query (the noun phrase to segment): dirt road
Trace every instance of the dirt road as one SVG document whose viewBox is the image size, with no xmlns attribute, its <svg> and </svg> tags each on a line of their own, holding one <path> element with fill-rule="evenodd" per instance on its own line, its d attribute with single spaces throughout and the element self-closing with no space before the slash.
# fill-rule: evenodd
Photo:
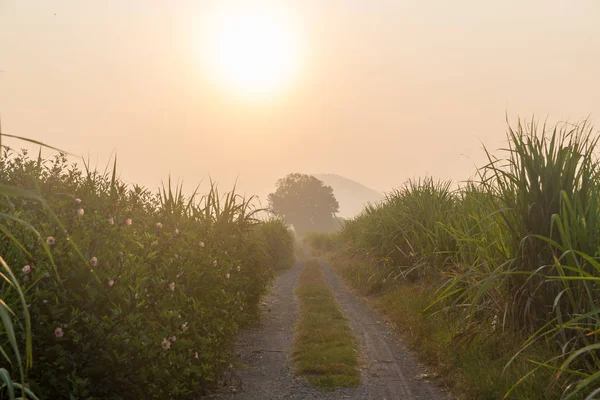
<svg viewBox="0 0 600 400">
<path fill-rule="evenodd" d="M 292 374 L 291 352 L 294 336 L 293 332 L 297 316 L 297 310 L 294 292 L 303 263 L 299 261 L 295 267 L 280 274 L 277 278 L 270 293 L 263 303 L 263 317 L 261 323 L 243 332 L 239 337 L 238 350 L 243 367 L 237 368 L 234 383 L 226 392 L 211 397 L 218 399 L 260 400 L 277 399 L 301 399 L 398 400 L 405 399 L 440 400 L 449 398 L 442 390 L 422 377 L 422 371 L 412 357 L 394 335 L 391 328 L 381 320 L 365 301 L 350 292 L 327 263 L 321 261 L 325 277 L 330 288 L 334 293 L 350 323 L 354 333 L 360 341 L 363 361 L 360 387 L 343 389 L 332 392 L 324 392 L 312 387 L 304 380 L 296 377 Z"/>
</svg>

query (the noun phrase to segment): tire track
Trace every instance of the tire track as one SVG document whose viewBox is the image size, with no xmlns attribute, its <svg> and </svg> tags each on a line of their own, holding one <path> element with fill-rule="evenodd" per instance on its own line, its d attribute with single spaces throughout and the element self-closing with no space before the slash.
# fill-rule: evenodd
<svg viewBox="0 0 600 400">
<path fill-rule="evenodd" d="M 335 295 L 351 325 L 355 335 L 360 340 L 365 364 L 362 371 L 362 385 L 356 390 L 362 392 L 356 399 L 390 400 L 401 399 L 418 399 L 439 400 L 450 398 L 442 390 L 431 382 L 421 379 L 422 370 L 409 352 L 399 341 L 389 326 L 381 320 L 376 312 L 369 307 L 365 300 L 354 295 L 348 289 L 326 261 L 319 260 L 323 269 L 326 281 Z"/>
<path fill-rule="evenodd" d="M 361 372 L 361 386 L 354 388 L 345 388 L 330 392 L 324 392 L 309 385 L 305 379 L 294 377 L 291 355 L 294 338 L 294 329 L 297 318 L 297 303 L 294 293 L 303 262 L 299 261 L 292 269 L 282 272 L 276 279 L 270 293 L 262 303 L 263 313 L 260 323 L 243 331 L 238 340 L 239 361 L 243 366 L 236 369 L 234 383 L 223 392 L 211 395 L 210 399 L 233 400 L 277 400 L 281 399 L 366 400 L 444 400 L 449 398 L 443 391 L 432 383 L 419 378 L 422 369 L 395 336 L 390 327 L 380 320 L 378 314 L 369 307 L 363 299 L 357 297 L 348 290 L 328 264 L 320 260 L 326 281 L 348 320 L 355 336 L 360 340 L 363 360 Z"/>
<path fill-rule="evenodd" d="M 238 340 L 239 362 L 243 363 L 243 367 L 238 368 L 234 385 L 227 388 L 227 392 L 211 396 L 216 399 L 257 400 L 293 399 L 318 399 L 322 398 L 319 392 L 313 388 L 303 379 L 296 378 L 292 372 L 291 353 L 294 337 L 294 331 L 297 315 L 297 306 L 294 291 L 298 283 L 299 274 L 303 266 L 303 262 L 298 261 L 292 269 L 283 272 L 278 275 L 269 294 L 262 303 L 262 315 L 260 323 L 243 331 Z"/>
</svg>

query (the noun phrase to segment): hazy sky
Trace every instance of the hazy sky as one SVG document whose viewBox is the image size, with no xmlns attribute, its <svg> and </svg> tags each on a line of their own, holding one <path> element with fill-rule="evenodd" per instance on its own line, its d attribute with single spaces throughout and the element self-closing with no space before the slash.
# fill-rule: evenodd
<svg viewBox="0 0 600 400">
<path fill-rule="evenodd" d="M 596 122 L 600 111 L 600 0 L 556 1 L 516 1 L 290 0 L 277 3 L 288 11 L 305 45 L 301 69 L 278 95 L 255 101 L 242 100 L 233 92 L 215 83 L 203 64 L 204 25 L 218 1 L 107 0 L 103 1 L 0 0 L 0 112 L 4 132 L 38 139 L 71 152 L 88 156 L 102 167 L 113 152 L 117 152 L 122 178 L 153 187 L 169 176 L 182 179 L 190 187 L 211 175 L 227 188 L 239 174 L 240 186 L 247 191 L 265 195 L 277 179 L 289 172 L 337 173 L 382 191 L 401 185 L 407 178 L 429 175 L 460 180 L 468 178 L 482 161 L 481 143 L 495 149 L 502 145 L 505 132 L 505 115 L 577 120 L 589 115 Z"/>
</svg>

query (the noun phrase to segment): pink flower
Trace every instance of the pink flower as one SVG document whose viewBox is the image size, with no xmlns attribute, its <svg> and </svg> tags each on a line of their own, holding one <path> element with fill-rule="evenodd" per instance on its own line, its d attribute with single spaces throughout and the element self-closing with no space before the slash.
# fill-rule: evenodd
<svg viewBox="0 0 600 400">
<path fill-rule="evenodd" d="M 98 266 L 99 263 L 97 257 L 92 257 L 90 260 L 90 264 L 93 268 L 94 267 Z"/>
<path fill-rule="evenodd" d="M 75 202 L 79 204 L 83 202 L 82 201 L 80 198 L 75 198 Z"/>
<path fill-rule="evenodd" d="M 115 218 L 111 217 L 108 219 L 108 223 L 111 225 L 115 224 L 114 223 L 114 219 Z"/>
<path fill-rule="evenodd" d="M 177 339 L 175 335 L 173 335 L 169 340 L 172 342 L 170 343 L 174 343 L 176 340 Z"/>
<path fill-rule="evenodd" d="M 181 330 L 184 331 L 188 329 L 188 324 L 186 321 L 185 323 L 181 325 Z"/>
<path fill-rule="evenodd" d="M 158 229 L 162 229 L 163 228 L 163 224 L 159 222 L 156 224 L 156 225 Z"/>
<path fill-rule="evenodd" d="M 31 271 L 31 266 L 29 265 L 25 265 L 22 270 L 23 273 L 25 274 L 29 274 Z"/>
<path fill-rule="evenodd" d="M 175 286 L 176 286 L 174 282 L 171 282 L 169 285 L 169 290 L 173 291 L 175 290 Z"/>
<path fill-rule="evenodd" d="M 48 245 L 54 245 L 55 243 L 55 238 L 53 236 L 49 236 L 48 238 L 47 236 L 46 243 Z"/>
<path fill-rule="evenodd" d="M 132 220 L 133 219 L 129 218 L 125 220 L 125 224 L 129 226 L 133 225 L 132 224 Z"/>
<path fill-rule="evenodd" d="M 205 247 L 205 243 L 202 241 L 200 241 L 199 244 L 200 247 L 203 248 Z"/>
<path fill-rule="evenodd" d="M 77 215 L 79 216 L 83 216 L 84 214 L 84 210 L 83 208 L 79 208 L 77 211 Z"/>
<path fill-rule="evenodd" d="M 170 348 L 171 344 L 171 342 L 166 338 L 164 338 L 162 342 L 162 345 L 163 349 L 168 350 Z"/>
<path fill-rule="evenodd" d="M 227 273 L 226 275 L 226 279 L 230 279 L 230 273 Z"/>
<path fill-rule="evenodd" d="M 217 260 L 214 260 L 212 264 L 215 268 L 216 267 L 218 263 L 217 264 Z"/>
<path fill-rule="evenodd" d="M 112 279 L 108 280 L 108 285 L 109 287 L 113 287 L 115 283 L 116 282 Z"/>
<path fill-rule="evenodd" d="M 54 333 L 57 338 L 62 338 L 64 336 L 64 332 L 62 328 L 61 327 L 57 327 L 54 332 Z"/>
<path fill-rule="evenodd" d="M 197 359 L 199 358 L 198 352 L 195 352 L 194 358 Z"/>
</svg>

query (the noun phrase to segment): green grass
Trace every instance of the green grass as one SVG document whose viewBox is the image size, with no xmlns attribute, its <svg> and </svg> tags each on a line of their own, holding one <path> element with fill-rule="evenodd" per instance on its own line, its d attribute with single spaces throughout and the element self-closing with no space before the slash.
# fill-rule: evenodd
<svg viewBox="0 0 600 400">
<path fill-rule="evenodd" d="M 299 284 L 296 290 L 300 303 L 300 316 L 297 328 L 293 356 L 295 371 L 297 375 L 305 376 L 311 384 L 326 390 L 334 390 L 342 387 L 357 386 L 360 382 L 360 373 L 358 369 L 358 345 L 344 316 L 324 279 L 321 267 L 317 261 L 311 260 L 306 262 L 299 279 Z"/>
<path fill-rule="evenodd" d="M 470 339 L 471 349 L 455 351 L 466 374 L 466 384 L 476 388 L 481 381 L 479 396 L 496 398 L 504 387 L 511 398 L 541 398 L 549 398 L 544 393 L 559 386 L 565 399 L 591 398 L 600 392 L 600 311 L 597 300 L 600 295 L 600 161 L 595 153 L 600 135 L 587 122 L 549 126 L 519 121 L 515 128 L 508 126 L 507 146 L 494 155 L 486 150 L 487 163 L 476 171 L 474 179 L 457 186 L 430 177 L 410 181 L 377 204 L 370 205 L 357 217 L 346 222 L 339 234 L 329 237 L 313 236 L 306 243 L 321 252 L 327 252 L 333 246 L 338 253 L 356 256 L 360 265 L 349 272 L 356 284 L 369 293 L 382 294 L 388 286 L 402 286 L 408 283 L 427 286 L 427 304 L 421 305 L 428 318 L 450 326 L 451 338 Z M 489 326 L 495 318 L 506 337 L 489 333 Z M 405 293 L 397 303 L 418 301 Z M 493 376 L 494 383 L 487 382 L 483 374 Z M 496 352 L 496 358 L 486 358 L 486 354 Z M 454 339 L 446 345 L 456 348 Z M 454 364 L 442 359 L 439 363 Z"/>
<path fill-rule="evenodd" d="M 485 327 L 477 326 L 470 331 L 464 329 L 464 316 L 453 310 L 447 313 L 426 314 L 421 312 L 437 298 L 434 288 L 439 286 L 440 282 L 429 280 L 394 282 L 375 286 L 361 275 L 370 269 L 367 261 L 340 255 L 330 255 L 333 266 L 350 285 L 364 293 L 370 293 L 369 299 L 374 308 L 396 327 L 396 331 L 405 343 L 418 353 L 419 359 L 435 372 L 438 380 L 451 388 L 454 393 L 462 399 L 502 399 L 515 383 L 535 366 L 528 359 L 545 359 L 552 356 L 552 348 L 540 343 L 531 347 L 504 372 L 504 367 L 526 338 L 513 332 L 502 332 L 499 324 L 493 330 L 491 322 Z M 512 399 L 547 399 L 560 398 L 565 382 L 553 383 L 553 371 L 541 368 L 514 389 L 507 398 Z"/>
</svg>

